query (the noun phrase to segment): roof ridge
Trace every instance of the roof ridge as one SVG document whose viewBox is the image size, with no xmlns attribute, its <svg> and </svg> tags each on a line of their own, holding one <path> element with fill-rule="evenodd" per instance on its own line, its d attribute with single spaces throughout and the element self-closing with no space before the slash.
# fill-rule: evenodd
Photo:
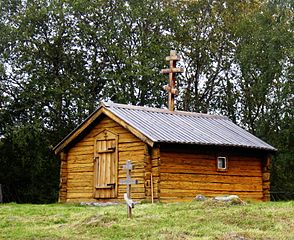
<svg viewBox="0 0 294 240">
<path fill-rule="evenodd" d="M 140 106 L 131 105 L 115 103 L 111 102 L 102 102 L 101 105 L 105 106 L 103 107 L 108 107 L 112 108 L 113 107 L 135 110 L 148 111 L 162 113 L 174 115 L 183 115 L 200 117 L 207 118 L 224 119 L 228 120 L 229 118 L 225 116 L 208 114 L 192 112 L 182 111 L 171 111 L 167 109 L 156 108 L 152 107 Z"/>
</svg>

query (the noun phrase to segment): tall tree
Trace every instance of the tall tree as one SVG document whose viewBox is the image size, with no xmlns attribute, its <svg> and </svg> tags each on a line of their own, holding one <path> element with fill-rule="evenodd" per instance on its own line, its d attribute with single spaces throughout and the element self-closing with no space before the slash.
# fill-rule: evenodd
<svg viewBox="0 0 294 240">
<path fill-rule="evenodd" d="M 293 3 L 286 1 L 266 0 L 254 1 L 229 0 L 213 1 L 171 1 L 149 0 L 145 1 L 133 0 L 122 1 L 114 0 L 87 1 L 83 0 L 43 0 L 31 1 L 16 0 L 18 1 L 1 1 L 0 6 L 0 172 L 0 182 L 10 186 L 4 190 L 14 194 L 21 201 L 53 201 L 58 185 L 58 168 L 56 159 L 50 152 L 50 148 L 81 122 L 91 112 L 95 109 L 101 100 L 111 100 L 116 102 L 161 107 L 167 102 L 162 86 L 166 84 L 166 78 L 158 73 L 166 65 L 165 58 L 171 48 L 175 48 L 183 58 L 182 64 L 186 70 L 179 80 L 178 109 L 193 111 L 222 113 L 260 137 L 278 147 L 279 153 L 275 158 L 272 171 L 273 189 L 283 191 L 290 188 L 294 191 L 292 181 L 294 174 L 289 170 L 293 163 L 293 65 Z M 32 185 L 37 180 L 51 195 L 47 196 Z M 44 178 L 55 176 L 51 186 Z"/>
</svg>

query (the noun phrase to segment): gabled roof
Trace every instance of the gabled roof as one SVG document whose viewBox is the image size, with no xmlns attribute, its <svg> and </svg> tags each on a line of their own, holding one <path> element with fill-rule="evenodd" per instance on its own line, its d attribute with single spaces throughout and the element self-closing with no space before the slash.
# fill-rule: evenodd
<svg viewBox="0 0 294 240">
<path fill-rule="evenodd" d="M 85 121 L 66 137 L 54 148 L 55 153 L 59 153 L 88 127 L 101 115 L 104 114 L 112 119 L 130 131 L 136 136 L 151 146 L 155 143 L 176 143 L 202 145 L 227 146 L 232 146 L 259 149 L 271 151 L 276 151 L 276 149 L 238 126 L 232 122 L 226 117 L 214 115 L 196 113 L 179 111 L 171 111 L 164 109 L 152 108 L 110 103 L 101 103 L 97 110 L 90 115 Z"/>
</svg>

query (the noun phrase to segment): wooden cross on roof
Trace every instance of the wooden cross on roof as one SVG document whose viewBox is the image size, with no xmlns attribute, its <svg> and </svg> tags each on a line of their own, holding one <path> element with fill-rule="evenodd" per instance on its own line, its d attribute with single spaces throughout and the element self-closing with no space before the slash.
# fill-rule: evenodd
<svg viewBox="0 0 294 240">
<path fill-rule="evenodd" d="M 176 88 L 176 75 L 177 73 L 181 73 L 184 71 L 183 68 L 177 68 L 176 65 L 177 61 L 181 60 L 179 59 L 181 58 L 177 55 L 175 50 L 171 50 L 170 52 L 170 56 L 167 56 L 165 60 L 169 62 L 169 68 L 167 69 L 163 69 L 162 68 L 161 73 L 165 74 L 169 74 L 169 84 L 164 86 L 164 88 L 168 93 L 168 107 L 170 111 L 174 111 L 175 106 L 174 108 L 175 95 L 178 95 L 178 91 Z"/>
</svg>

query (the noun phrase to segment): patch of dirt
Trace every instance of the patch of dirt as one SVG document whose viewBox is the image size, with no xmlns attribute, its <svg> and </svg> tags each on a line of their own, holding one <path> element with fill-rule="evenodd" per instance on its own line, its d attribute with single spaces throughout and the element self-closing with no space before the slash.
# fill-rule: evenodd
<svg viewBox="0 0 294 240">
<path fill-rule="evenodd" d="M 238 205 L 246 205 L 248 204 L 240 199 L 236 199 L 231 201 L 220 201 L 213 199 L 208 199 L 204 201 L 203 200 L 202 206 L 205 207 L 228 207 Z"/>
<path fill-rule="evenodd" d="M 161 230 L 160 233 L 160 239 L 162 238 L 168 240 L 180 240 L 191 239 L 191 235 L 187 232 L 174 232 L 170 230 L 164 229 L 166 230 Z"/>
<path fill-rule="evenodd" d="M 243 236 L 243 235 L 236 233 L 230 233 L 226 234 L 219 238 L 216 239 L 220 240 L 251 240 L 251 238 Z"/>
<path fill-rule="evenodd" d="M 118 221 L 117 217 L 105 215 L 94 215 L 85 219 L 80 223 L 78 224 L 96 227 L 109 227 L 113 225 L 114 223 Z"/>
</svg>

